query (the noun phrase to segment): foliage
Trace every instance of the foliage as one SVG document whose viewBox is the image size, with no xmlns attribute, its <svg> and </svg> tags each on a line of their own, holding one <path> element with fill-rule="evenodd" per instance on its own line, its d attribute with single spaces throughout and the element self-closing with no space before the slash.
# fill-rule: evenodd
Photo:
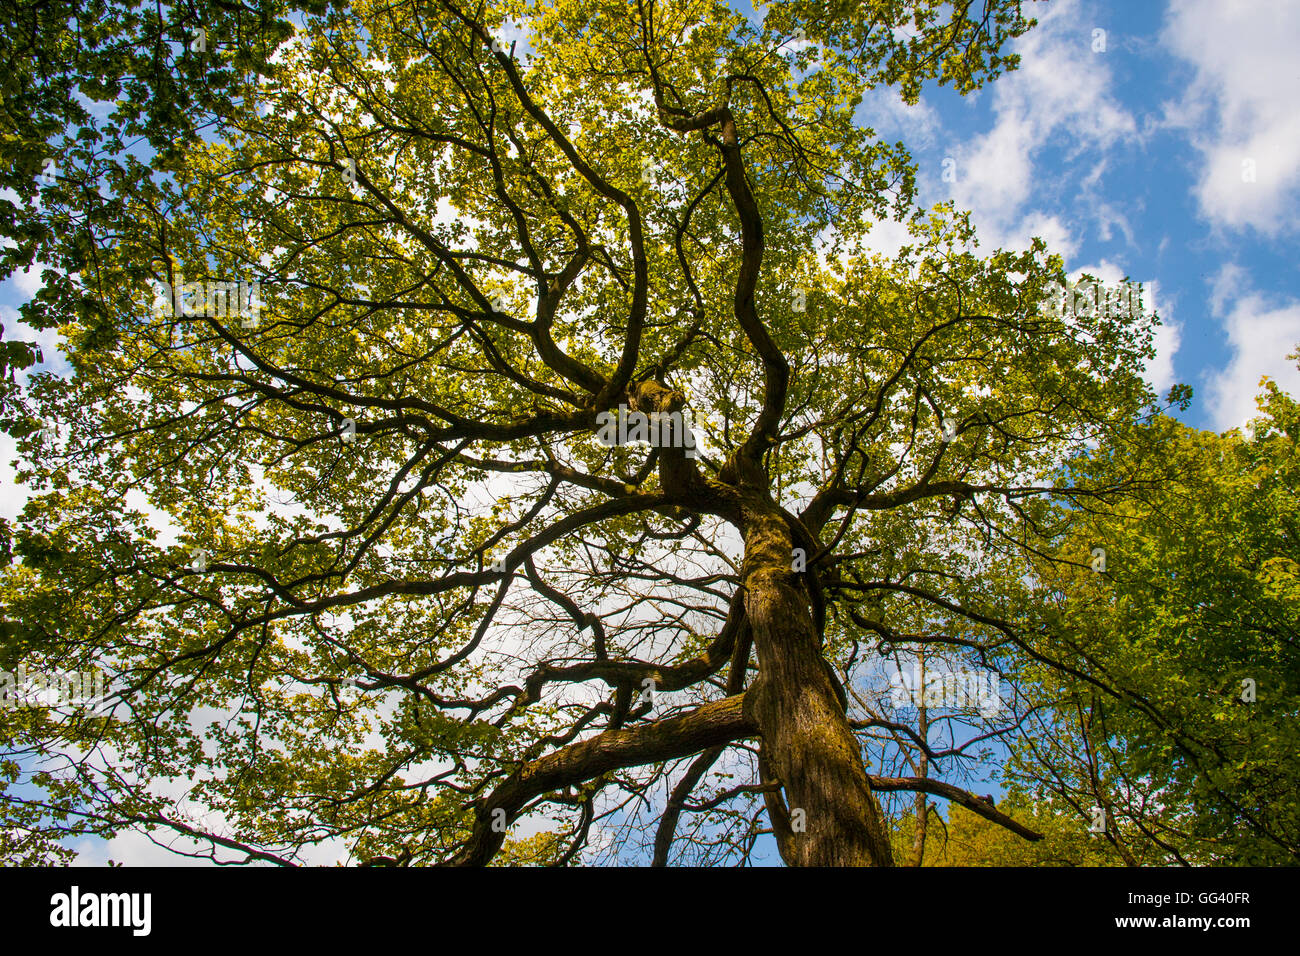
<svg viewBox="0 0 1300 956">
<path fill-rule="evenodd" d="M 1144 427 L 1130 444 L 1102 450 L 1084 465 L 1091 479 L 1108 485 L 1121 478 L 1133 483 L 1133 493 L 1104 509 L 1092 509 L 1059 551 L 1076 558 L 1071 566 L 1060 560 L 1044 575 L 1065 637 L 1053 645 L 1068 667 L 1040 671 L 1037 686 L 1060 703 L 1065 719 L 1057 728 L 1035 727 L 1019 745 L 1017 779 L 1046 786 L 1078 813 L 1103 805 L 1125 843 L 1155 843 L 1172 858 L 1206 863 L 1271 864 L 1294 862 L 1300 844 L 1295 753 L 1300 747 L 1295 718 L 1300 711 L 1300 590 L 1300 505 L 1296 445 L 1300 424 L 1296 401 L 1265 380 L 1258 418 L 1246 435 L 1236 430 L 1221 435 L 1198 431 L 1161 416 Z M 1092 570 L 1094 547 L 1105 549 L 1105 573 Z"/>
</svg>

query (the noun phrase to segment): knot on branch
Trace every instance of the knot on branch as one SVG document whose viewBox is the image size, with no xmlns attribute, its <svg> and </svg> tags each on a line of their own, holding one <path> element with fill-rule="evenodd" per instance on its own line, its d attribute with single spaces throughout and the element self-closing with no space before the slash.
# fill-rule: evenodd
<svg viewBox="0 0 1300 956">
<path fill-rule="evenodd" d="M 656 413 L 669 413 L 681 410 L 684 406 L 686 401 L 685 393 L 678 389 L 673 389 L 652 380 L 646 380 L 629 387 L 627 391 L 628 404 L 633 410 L 647 414 Z"/>
</svg>

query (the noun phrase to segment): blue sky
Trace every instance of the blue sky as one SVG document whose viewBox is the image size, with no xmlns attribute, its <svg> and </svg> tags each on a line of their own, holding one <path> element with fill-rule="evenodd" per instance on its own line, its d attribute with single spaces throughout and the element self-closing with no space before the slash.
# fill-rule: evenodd
<svg viewBox="0 0 1300 956">
<path fill-rule="evenodd" d="M 1025 4 L 1040 24 L 1014 44 L 1022 59 L 1020 69 L 970 97 L 931 87 L 909 108 L 891 91 L 879 91 L 863 103 L 860 116 L 884 138 L 908 144 L 919 166 L 920 200 L 925 206 L 948 198 L 971 211 L 984 249 L 1025 247 L 1035 234 L 1064 256 L 1070 273 L 1089 272 L 1110 283 L 1128 276 L 1144 285 L 1163 323 L 1148 377 L 1161 393 L 1176 381 L 1194 386 L 1195 402 L 1181 418 L 1192 426 L 1220 430 L 1243 425 L 1254 415 L 1260 375 L 1270 375 L 1292 394 L 1300 394 L 1300 372 L 1285 356 L 1300 343 L 1300 288 L 1296 239 L 1300 208 L 1300 85 L 1300 5 L 1291 0 L 1173 0 L 1055 0 Z M 886 223 L 874 229 L 885 252 L 905 241 L 901 228 Z M 945 158 L 955 175 L 955 182 L 944 181 Z"/>
<path fill-rule="evenodd" d="M 1164 321 L 1148 377 L 1160 393 L 1178 381 L 1194 386 L 1195 402 L 1180 417 L 1190 425 L 1218 430 L 1241 426 L 1254 415 L 1259 378 L 1266 374 L 1300 396 L 1300 373 L 1286 355 L 1300 344 L 1300 256 L 1296 256 L 1300 203 L 1300 81 L 1300 3 L 1293 0 L 1052 0 L 1025 4 L 1040 24 L 1014 44 L 1022 67 L 971 97 L 929 87 L 918 104 L 908 107 L 891 91 L 877 91 L 862 104 L 861 118 L 887 140 L 903 140 L 918 161 L 921 204 L 950 199 L 971 212 L 984 250 L 1025 247 L 1033 236 L 1042 236 L 1073 273 L 1087 271 L 1113 283 L 1127 276 L 1146 285 L 1147 299 Z M 0 284 L 0 317 L 5 337 L 40 341 L 51 367 L 61 371 L 54 332 L 38 335 L 18 322 L 15 309 L 40 287 L 39 268 Z M 13 481 L 14 442 L 0 435 L 0 516 L 14 520 L 26 495 Z M 132 862 L 170 860 L 140 838 L 129 838 L 111 855 Z M 872 231 L 879 251 L 888 252 L 907 240 L 903 226 L 885 222 Z M 944 168 L 955 171 L 955 181 L 944 181 Z"/>
</svg>

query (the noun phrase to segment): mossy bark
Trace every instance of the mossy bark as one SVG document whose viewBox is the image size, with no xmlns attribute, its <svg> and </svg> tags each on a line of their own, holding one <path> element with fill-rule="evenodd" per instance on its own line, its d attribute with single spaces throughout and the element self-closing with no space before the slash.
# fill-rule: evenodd
<svg viewBox="0 0 1300 956">
<path fill-rule="evenodd" d="M 759 674 L 745 696 L 745 711 L 762 733 L 762 774 L 780 785 L 784 799 L 771 794 L 766 800 L 781 853 L 788 866 L 891 866 L 892 859 L 879 805 L 871 790 L 860 752 L 825 659 L 807 595 L 792 568 L 792 535 L 783 514 L 769 501 L 756 496 L 742 502 L 745 548 L 743 574 L 746 608 L 758 656 Z"/>
</svg>

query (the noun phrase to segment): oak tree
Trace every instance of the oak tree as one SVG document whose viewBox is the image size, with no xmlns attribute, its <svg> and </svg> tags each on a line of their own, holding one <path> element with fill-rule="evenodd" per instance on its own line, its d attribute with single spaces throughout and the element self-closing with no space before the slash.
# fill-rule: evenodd
<svg viewBox="0 0 1300 956">
<path fill-rule="evenodd" d="M 2 711 L 7 852 L 27 860 L 66 856 L 68 836 L 140 830 L 194 855 L 283 864 L 339 859 L 375 865 L 638 860 L 745 863 L 770 834 L 787 864 L 892 864 L 879 794 L 931 794 L 1031 839 L 1039 835 L 963 787 L 968 746 L 937 748 L 864 681 L 861 662 L 910 647 L 1014 681 L 1026 666 L 1070 666 L 1038 581 L 1043 540 L 1063 541 L 1092 503 L 1133 489 L 1133 477 L 1082 481 L 1071 465 L 1092 445 L 1120 441 L 1157 401 L 1141 377 L 1156 319 L 1140 309 L 1045 310 L 1063 263 L 1042 245 L 981 255 L 967 217 L 950 207 L 915 208 L 915 169 L 903 145 L 882 143 L 869 126 L 872 91 L 891 88 L 913 102 L 926 81 L 970 92 L 1015 65 L 1006 43 L 1032 26 L 1016 2 L 773 1 L 752 18 L 710 0 L 511 0 L 488 7 L 449 0 L 365 0 L 346 6 L 215 3 L 157 9 L 101 3 L 82 31 L 57 14 L 20 43 L 21 14 L 9 18 L 29 120 L 12 115 L 5 270 L 45 262 L 45 287 L 22 311 L 28 325 L 60 330 L 68 368 L 12 375 L 35 355 L 12 355 L 4 411 L 32 496 L 6 543 L 4 666 L 38 672 L 104 669 L 114 690 L 107 707 L 18 707 Z M 1013 734 L 1038 703 L 1009 692 L 1004 710 L 963 713 L 975 738 Z M 873 254 L 869 227 L 891 215 L 908 221 L 911 240 L 895 258 Z M 926 754 L 926 771 L 894 774 L 873 748 L 885 738 Z"/>
</svg>

